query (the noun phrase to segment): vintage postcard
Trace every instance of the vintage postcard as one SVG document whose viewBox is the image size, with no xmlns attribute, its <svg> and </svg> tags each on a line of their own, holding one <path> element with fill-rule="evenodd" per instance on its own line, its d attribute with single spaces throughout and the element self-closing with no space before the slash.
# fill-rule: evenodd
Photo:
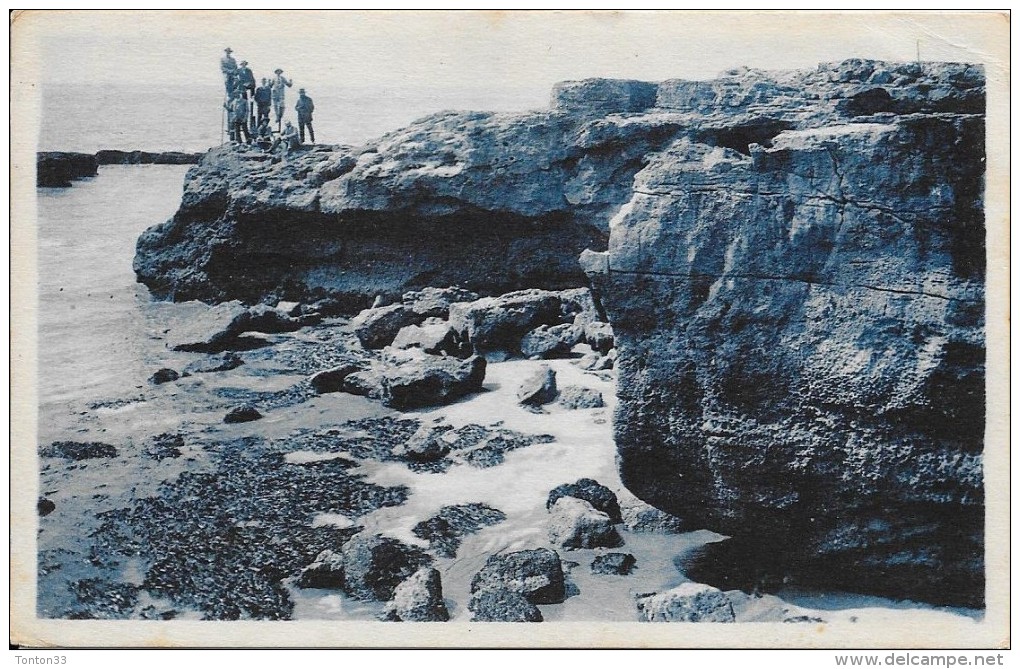
<svg viewBox="0 0 1020 669">
<path fill-rule="evenodd" d="M 23 648 L 138 647 L 1004 648 L 1009 646 L 1008 155 L 1009 14 L 992 12 L 374 11 L 38 11 L 11 14 L 12 216 L 11 642 Z"/>
</svg>

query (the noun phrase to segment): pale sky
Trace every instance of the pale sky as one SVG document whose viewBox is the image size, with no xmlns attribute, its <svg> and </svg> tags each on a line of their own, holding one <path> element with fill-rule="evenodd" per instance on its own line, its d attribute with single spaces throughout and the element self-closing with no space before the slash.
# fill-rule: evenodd
<svg viewBox="0 0 1020 669">
<path fill-rule="evenodd" d="M 916 60 L 919 40 L 921 59 L 990 63 L 988 77 L 1008 70 L 1007 19 L 987 14 L 891 14 L 875 12 L 840 14 L 756 12 L 558 12 L 524 11 L 433 12 L 419 11 L 356 12 L 182 11 L 165 12 L 31 11 L 19 17 L 12 26 L 14 75 L 46 84 L 128 82 L 159 84 L 220 83 L 218 60 L 229 45 L 238 61 L 247 59 L 259 79 L 281 66 L 288 76 L 309 87 L 452 88 L 548 88 L 557 81 L 598 76 L 656 81 L 672 78 L 711 78 L 726 69 L 743 65 L 767 69 L 812 68 L 819 62 L 861 57 L 900 61 Z"/>
</svg>

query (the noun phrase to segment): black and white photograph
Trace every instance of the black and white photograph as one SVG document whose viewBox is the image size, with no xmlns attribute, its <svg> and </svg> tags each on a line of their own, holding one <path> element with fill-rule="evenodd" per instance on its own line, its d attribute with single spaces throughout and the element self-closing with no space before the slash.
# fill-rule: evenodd
<svg viewBox="0 0 1020 669">
<path fill-rule="evenodd" d="M 414 11 L 24 11 L 11 14 L 11 643 L 23 647 L 114 647 L 1009 648 L 1008 12 Z"/>
</svg>

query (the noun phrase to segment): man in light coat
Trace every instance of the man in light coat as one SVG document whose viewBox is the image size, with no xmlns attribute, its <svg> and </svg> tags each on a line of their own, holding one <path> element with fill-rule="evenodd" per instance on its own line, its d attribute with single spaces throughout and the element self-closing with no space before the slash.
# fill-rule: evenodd
<svg viewBox="0 0 1020 669">
<path fill-rule="evenodd" d="M 292 87 L 292 81 L 283 77 L 283 70 L 279 68 L 275 70 L 275 77 L 272 83 L 272 102 L 277 125 L 279 131 L 284 113 L 285 95 L 286 87 Z"/>
</svg>

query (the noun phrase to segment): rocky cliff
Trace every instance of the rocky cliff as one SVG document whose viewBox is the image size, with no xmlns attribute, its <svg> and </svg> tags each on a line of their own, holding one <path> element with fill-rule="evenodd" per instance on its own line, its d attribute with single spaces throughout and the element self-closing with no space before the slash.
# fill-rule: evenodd
<svg viewBox="0 0 1020 669">
<path fill-rule="evenodd" d="M 616 330 L 620 396 L 616 432 L 624 483 L 645 501 L 687 520 L 734 536 L 695 566 L 708 582 L 750 579 L 757 588 L 797 582 L 977 606 L 983 601 L 984 247 L 984 80 L 981 68 L 962 64 L 894 64 L 854 60 L 806 71 L 733 70 L 714 80 L 651 83 L 605 80 L 561 83 L 548 111 L 515 114 L 453 113 L 430 116 L 362 148 L 314 147 L 277 164 L 256 150 L 222 148 L 209 153 L 187 176 L 181 208 L 171 220 L 146 232 L 138 242 L 135 271 L 157 296 L 208 301 L 337 298 L 354 307 L 424 286 L 458 285 L 482 293 L 579 285 L 589 275 Z"/>
</svg>

